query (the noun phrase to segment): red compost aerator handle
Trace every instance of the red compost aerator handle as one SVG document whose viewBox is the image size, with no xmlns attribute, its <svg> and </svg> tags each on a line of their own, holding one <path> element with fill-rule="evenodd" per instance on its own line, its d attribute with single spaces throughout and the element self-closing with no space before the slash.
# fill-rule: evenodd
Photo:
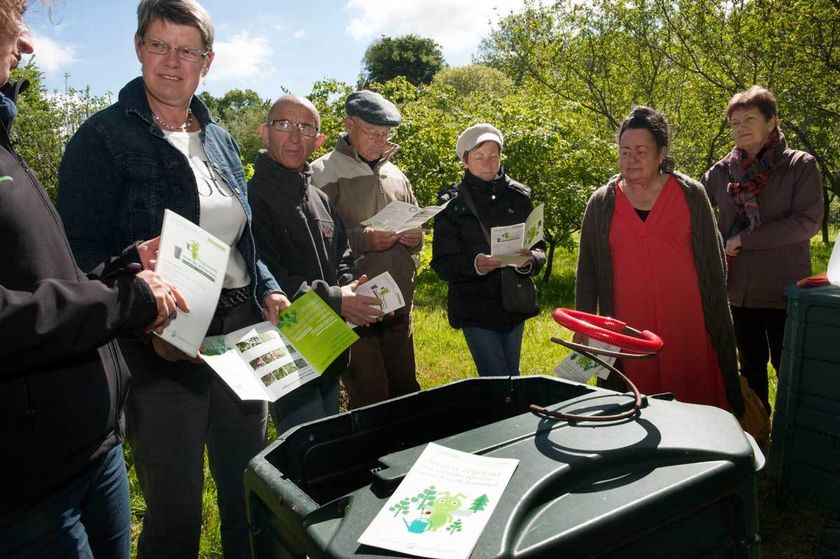
<svg viewBox="0 0 840 559">
<path fill-rule="evenodd" d="M 658 352 L 663 347 L 663 341 L 658 335 L 647 330 L 639 331 L 627 326 L 624 322 L 611 317 L 606 317 L 564 308 L 558 308 L 553 311 L 552 316 L 557 323 L 573 331 L 594 339 L 616 346 L 624 350 L 641 353 L 647 353 Z"/>
</svg>

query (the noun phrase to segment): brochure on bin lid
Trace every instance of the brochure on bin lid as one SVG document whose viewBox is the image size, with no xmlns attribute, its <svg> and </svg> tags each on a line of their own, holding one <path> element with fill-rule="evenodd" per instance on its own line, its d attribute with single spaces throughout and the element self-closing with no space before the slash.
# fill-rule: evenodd
<svg viewBox="0 0 840 559">
<path fill-rule="evenodd" d="M 475 455 L 429 443 L 403 480 L 358 540 L 362 544 L 422 557 L 444 559 L 467 559 L 471 554 L 519 463 L 517 459 L 495 458 Z"/>
<path fill-rule="evenodd" d="M 503 266 L 522 266 L 528 262 L 530 258 L 526 255 L 521 255 L 516 252 L 523 248 L 530 248 L 544 239 L 544 205 L 541 204 L 531 212 L 525 222 L 513 225 L 492 227 L 490 232 L 491 240 L 491 256 L 501 261 Z"/>
<path fill-rule="evenodd" d="M 380 303 L 380 307 L 383 314 L 389 314 L 405 306 L 405 300 L 398 285 L 389 272 L 385 271 L 357 287 L 355 294 L 360 295 L 378 298 Z M 358 326 L 348 321 L 348 324 L 352 329 Z"/>
<path fill-rule="evenodd" d="M 267 400 L 272 402 L 319 375 L 345 350 L 359 338 L 315 292 L 310 291 L 298 299 L 280 314 L 277 326 L 263 322 L 224 335 L 205 338 L 201 346 L 201 357 L 230 387 L 243 400 Z"/>
<path fill-rule="evenodd" d="M 604 380 L 608 378 L 610 371 L 598 363 L 588 357 L 574 351 L 571 351 L 567 357 L 556 366 L 554 370 L 555 374 L 561 378 L 585 384 L 595 375 Z M 592 347 L 614 351 L 619 351 L 618 347 L 596 340 L 590 338 L 586 343 Z M 599 358 L 611 365 L 615 363 L 616 357 L 604 355 L 598 355 Z"/>
<path fill-rule="evenodd" d="M 394 200 L 374 216 L 360 223 L 370 227 L 400 233 L 412 229 L 420 228 L 423 224 L 445 208 L 448 202 L 438 206 L 429 206 L 422 208 L 413 204 L 397 200 Z"/>
<path fill-rule="evenodd" d="M 227 244 L 175 212 L 165 210 L 156 267 L 156 272 L 164 279 L 174 284 L 183 296 L 190 308 L 189 314 L 179 310 L 176 317 L 157 335 L 190 356 L 195 357 L 212 320 L 221 291 L 228 263 L 230 248 Z"/>
</svg>

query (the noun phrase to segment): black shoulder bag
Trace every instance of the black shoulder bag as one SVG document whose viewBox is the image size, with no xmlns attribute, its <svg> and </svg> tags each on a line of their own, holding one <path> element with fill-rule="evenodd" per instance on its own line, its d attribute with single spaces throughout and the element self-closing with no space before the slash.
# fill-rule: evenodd
<svg viewBox="0 0 840 559">
<path fill-rule="evenodd" d="M 523 314 L 535 314 L 539 312 L 539 306 L 536 286 L 531 277 L 519 274 L 515 268 L 507 266 L 501 269 L 501 295 L 502 307 L 509 312 Z M 491 244 L 490 235 L 480 218 L 477 210 L 466 188 L 461 185 L 458 190 L 463 199 L 478 221 L 489 245 Z"/>
</svg>

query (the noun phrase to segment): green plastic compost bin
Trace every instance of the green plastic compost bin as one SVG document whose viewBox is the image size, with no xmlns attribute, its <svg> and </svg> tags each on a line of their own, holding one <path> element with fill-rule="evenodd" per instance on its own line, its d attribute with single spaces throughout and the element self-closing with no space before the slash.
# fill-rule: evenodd
<svg viewBox="0 0 840 559">
<path fill-rule="evenodd" d="M 840 286 L 827 286 L 818 288 L 792 288 L 787 291 L 788 305 L 781 367 L 774 416 L 769 460 L 771 470 L 779 476 L 779 494 L 783 499 L 802 498 L 840 513 L 840 381 Z"/>
<path fill-rule="evenodd" d="M 541 417 L 527 410 L 531 402 L 570 413 L 612 413 L 629 402 L 626 395 L 550 377 L 532 376 L 468 379 L 303 425 L 289 431 L 252 460 L 245 474 L 246 495 L 254 558 L 401 557 L 405 555 L 359 544 L 357 540 L 429 442 L 480 455 L 519 459 L 519 464 L 470 557 L 476 558 L 577 557 L 759 557 L 755 472 L 763 459 L 731 414 L 716 408 L 647 397 L 639 417 L 614 423 L 569 422 Z"/>
</svg>

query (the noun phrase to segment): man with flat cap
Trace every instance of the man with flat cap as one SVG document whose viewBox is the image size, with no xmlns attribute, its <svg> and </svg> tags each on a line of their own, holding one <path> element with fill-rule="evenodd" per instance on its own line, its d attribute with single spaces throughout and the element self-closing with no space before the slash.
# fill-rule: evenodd
<svg viewBox="0 0 840 559">
<path fill-rule="evenodd" d="M 403 294 L 407 305 L 381 321 L 357 329 L 360 338 L 351 348 L 349 369 L 343 378 L 350 400 L 350 407 L 355 408 L 416 391 L 420 388 L 416 376 L 411 314 L 416 270 L 415 256 L 422 248 L 422 230 L 418 229 L 398 233 L 366 227 L 360 224 L 396 200 L 417 204 L 409 180 L 390 160 L 400 147 L 391 142 L 392 128 L 400 124 L 401 118 L 397 107 L 376 92 L 363 90 L 350 94 L 345 101 L 345 132 L 340 135 L 333 151 L 312 162 L 312 183 L 324 191 L 336 208 L 346 228 L 357 270 L 371 278 L 385 271 L 390 272 Z"/>
</svg>

